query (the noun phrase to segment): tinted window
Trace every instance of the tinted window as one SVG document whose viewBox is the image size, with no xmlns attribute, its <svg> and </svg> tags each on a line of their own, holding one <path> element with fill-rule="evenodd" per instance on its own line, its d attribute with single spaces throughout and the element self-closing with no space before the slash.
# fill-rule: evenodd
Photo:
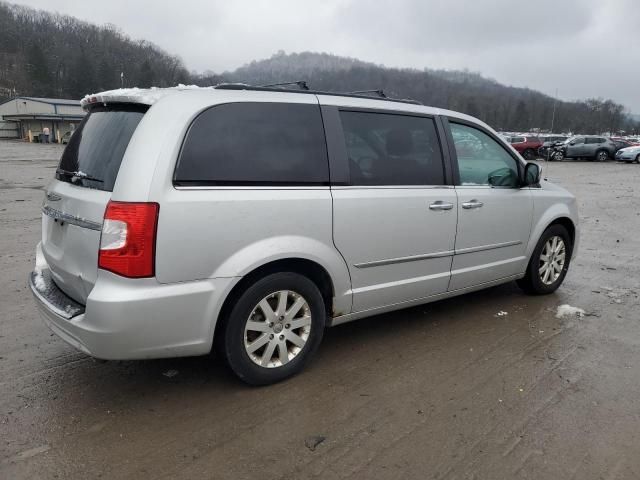
<svg viewBox="0 0 640 480">
<path fill-rule="evenodd" d="M 340 115 L 344 132 L 349 164 L 351 185 L 444 185 L 443 161 L 435 125 L 433 119 L 392 114 L 341 111 Z"/>
<path fill-rule="evenodd" d="M 318 105 L 265 103 L 233 103 L 216 106 L 205 111 L 196 118 L 187 133 L 176 169 L 175 183 L 186 185 L 316 185 L 327 184 L 329 180 L 328 161 L 323 126 Z"/>
<path fill-rule="evenodd" d="M 516 160 L 495 140 L 487 134 L 475 128 L 455 123 L 450 123 L 453 138 L 456 151 L 461 185 L 485 185 L 514 187 L 518 185 L 518 172 Z"/>
<path fill-rule="evenodd" d="M 70 139 L 63 153 L 56 178 L 63 181 L 86 187 L 108 191 L 112 191 L 124 154 L 132 135 L 145 112 L 148 107 L 138 105 L 122 106 L 101 106 L 93 107 L 90 113 L 86 116 Z"/>
<path fill-rule="evenodd" d="M 511 138 L 511 142 L 512 144 L 519 143 L 523 143 L 525 142 L 525 138 L 523 137 L 513 137 Z"/>
</svg>

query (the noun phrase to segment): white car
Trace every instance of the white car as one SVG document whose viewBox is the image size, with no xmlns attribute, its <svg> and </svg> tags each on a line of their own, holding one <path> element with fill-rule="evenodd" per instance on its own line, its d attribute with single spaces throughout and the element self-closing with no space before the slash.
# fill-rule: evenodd
<svg viewBox="0 0 640 480">
<path fill-rule="evenodd" d="M 42 212 L 42 240 L 36 250 L 36 266 L 28 281 L 46 324 L 64 340 L 88 354 L 104 359 L 137 359 L 208 354 L 214 345 L 239 377 L 250 384 L 274 383 L 300 371 L 318 349 L 325 327 L 461 294 L 516 280 L 527 293 L 544 294 L 555 291 L 563 281 L 579 242 L 578 215 L 575 198 L 562 188 L 541 180 L 539 165 L 526 162 L 487 125 L 470 116 L 408 102 L 357 95 L 226 85 L 203 89 L 118 90 L 89 96 L 81 103 L 88 112 L 64 152 L 55 177 L 48 186 Z"/>
<path fill-rule="evenodd" d="M 616 152 L 615 156 L 615 160 L 619 161 L 623 161 L 629 163 L 633 162 L 640 163 L 640 145 L 635 145 L 637 146 L 632 146 L 620 149 Z"/>
</svg>

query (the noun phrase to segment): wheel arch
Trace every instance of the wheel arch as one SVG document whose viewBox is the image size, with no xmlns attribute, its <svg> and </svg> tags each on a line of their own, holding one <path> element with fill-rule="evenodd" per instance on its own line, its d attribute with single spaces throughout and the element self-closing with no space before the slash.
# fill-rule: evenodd
<svg viewBox="0 0 640 480">
<path fill-rule="evenodd" d="M 214 342 L 227 317 L 237 300 L 248 287 L 260 279 L 270 274 L 280 272 L 294 272 L 309 278 L 319 289 L 324 301 L 328 317 L 336 316 L 344 312 L 336 312 L 335 292 L 335 284 L 327 269 L 319 263 L 307 258 L 297 257 L 289 257 L 270 261 L 256 267 L 239 279 L 226 296 L 220 309 L 214 332 Z"/>
<path fill-rule="evenodd" d="M 572 247 L 575 243 L 576 235 L 576 227 L 573 222 L 570 218 L 565 216 L 566 217 L 559 217 L 552 221 L 545 229 L 545 230 L 553 225 L 560 225 L 564 227 L 568 232 L 570 236 Z"/>
<path fill-rule="evenodd" d="M 533 227 L 526 253 L 527 257 L 527 265 L 530 260 L 531 256 L 543 233 L 548 228 L 553 225 L 560 225 L 567 229 L 572 243 L 572 258 L 574 255 L 579 239 L 579 232 L 578 227 L 573 218 L 572 212 L 567 205 L 560 204 L 546 212 Z"/>
</svg>

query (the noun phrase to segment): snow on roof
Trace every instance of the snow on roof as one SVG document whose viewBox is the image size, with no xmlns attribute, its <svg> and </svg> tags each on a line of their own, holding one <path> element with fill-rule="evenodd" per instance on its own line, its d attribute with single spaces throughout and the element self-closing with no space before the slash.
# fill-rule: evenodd
<svg viewBox="0 0 640 480">
<path fill-rule="evenodd" d="M 83 108 L 87 109 L 88 105 L 95 103 L 107 103 L 111 102 L 124 103 L 138 103 L 150 105 L 156 102 L 161 98 L 174 93 L 182 91 L 200 89 L 207 90 L 215 87 L 200 87 L 196 85 L 187 85 L 179 84 L 178 86 L 165 88 L 152 87 L 148 89 L 132 88 L 124 88 L 106 91 L 87 95 L 82 99 L 80 103 Z"/>
</svg>

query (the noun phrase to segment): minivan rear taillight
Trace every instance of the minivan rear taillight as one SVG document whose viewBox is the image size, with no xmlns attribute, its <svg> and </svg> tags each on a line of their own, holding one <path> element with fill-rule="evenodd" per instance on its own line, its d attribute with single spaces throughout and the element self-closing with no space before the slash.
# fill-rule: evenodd
<svg viewBox="0 0 640 480">
<path fill-rule="evenodd" d="M 135 278 L 152 277 L 155 273 L 155 245 L 159 205 L 154 203 L 113 202 L 109 201 L 105 212 L 101 235 L 98 267 L 126 277 Z"/>
</svg>

